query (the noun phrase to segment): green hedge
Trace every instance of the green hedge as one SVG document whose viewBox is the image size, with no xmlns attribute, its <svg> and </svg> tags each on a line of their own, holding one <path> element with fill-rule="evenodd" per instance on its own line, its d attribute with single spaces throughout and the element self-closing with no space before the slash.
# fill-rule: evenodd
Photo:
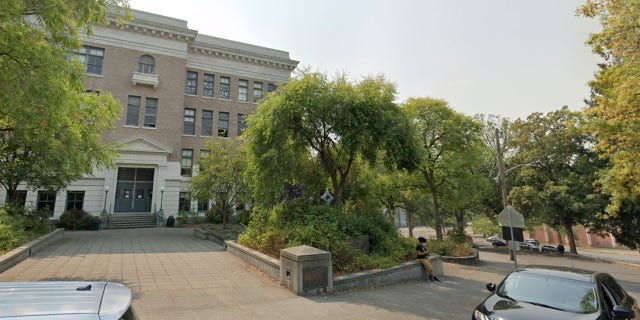
<svg viewBox="0 0 640 320">
<path fill-rule="evenodd" d="M 48 220 L 49 212 L 45 210 L 27 210 L 23 208 L 11 206 L 7 204 L 0 207 L 0 252 L 7 252 L 38 237 L 50 232 L 53 229 Z"/>
<path fill-rule="evenodd" d="M 262 252 L 271 256 L 278 257 L 281 249 L 301 245 L 309 245 L 332 253 L 335 273 L 351 272 L 375 268 L 386 268 L 411 259 L 415 258 L 415 247 L 418 241 L 399 236 L 393 224 L 389 221 L 379 212 L 366 212 L 357 214 L 346 209 L 341 213 L 337 207 L 314 203 L 301 198 L 288 202 L 284 202 L 270 209 L 255 207 L 251 215 L 251 220 L 246 231 L 238 239 L 239 243 Z M 370 238 L 371 254 L 366 254 L 349 245 L 349 237 L 356 237 L 368 234 Z"/>
</svg>

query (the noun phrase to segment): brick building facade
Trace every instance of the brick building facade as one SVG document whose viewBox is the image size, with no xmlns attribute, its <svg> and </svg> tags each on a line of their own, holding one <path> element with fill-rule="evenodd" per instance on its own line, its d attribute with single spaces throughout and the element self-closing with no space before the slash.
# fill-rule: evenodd
<svg viewBox="0 0 640 320">
<path fill-rule="evenodd" d="M 204 35 L 188 28 L 186 21 L 140 11 L 132 10 L 133 20 L 121 28 L 113 21 L 107 26 L 96 26 L 92 35 L 83 38 L 84 47 L 77 54 L 87 67 L 86 89 L 96 95 L 105 90 L 122 102 L 123 116 L 115 125 L 116 129 L 105 138 L 118 144 L 119 156 L 113 168 L 97 168 L 93 174 L 71 184 L 66 189 L 55 192 L 22 188 L 17 194 L 27 207 L 51 207 L 54 219 L 70 208 L 80 208 L 97 216 L 104 210 L 112 214 L 151 213 L 162 207 L 166 216 L 175 214 L 180 210 L 206 211 L 210 203 L 199 203 L 189 198 L 188 185 L 192 176 L 197 173 L 197 162 L 209 139 L 235 139 L 246 126 L 244 118 L 256 110 L 256 102 L 287 81 L 299 62 L 291 60 L 287 52 Z"/>
</svg>

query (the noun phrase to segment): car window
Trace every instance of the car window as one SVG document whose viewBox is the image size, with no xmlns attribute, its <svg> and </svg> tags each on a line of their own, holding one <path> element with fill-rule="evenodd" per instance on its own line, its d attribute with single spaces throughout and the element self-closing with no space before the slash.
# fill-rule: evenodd
<svg viewBox="0 0 640 320">
<path fill-rule="evenodd" d="M 586 314 L 598 311 L 598 303 L 595 286 L 590 283 L 554 277 L 550 277 L 521 273 L 513 273 L 506 278 L 496 292 L 500 295 L 507 296 L 515 300 L 530 303 L 541 304 L 570 312 Z"/>
<path fill-rule="evenodd" d="M 615 304 L 620 304 L 624 299 L 626 297 L 626 293 L 618 283 L 611 277 L 608 277 L 603 280 L 603 284 L 608 290 L 612 295 L 615 300 Z"/>
<path fill-rule="evenodd" d="M 611 294 L 606 288 L 606 287 L 602 286 L 600 289 L 606 311 L 606 312 L 609 316 L 613 316 L 612 315 L 613 308 L 616 304 Z"/>
</svg>

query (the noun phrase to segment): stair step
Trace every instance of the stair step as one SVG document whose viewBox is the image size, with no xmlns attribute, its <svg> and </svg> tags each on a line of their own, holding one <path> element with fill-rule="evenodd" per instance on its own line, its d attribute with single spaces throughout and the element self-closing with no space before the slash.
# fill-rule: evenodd
<svg viewBox="0 0 640 320">
<path fill-rule="evenodd" d="M 108 228 L 111 229 L 140 228 L 148 228 L 157 227 L 156 216 L 152 214 L 144 213 L 146 214 L 116 214 L 110 215 L 109 220 Z"/>
</svg>

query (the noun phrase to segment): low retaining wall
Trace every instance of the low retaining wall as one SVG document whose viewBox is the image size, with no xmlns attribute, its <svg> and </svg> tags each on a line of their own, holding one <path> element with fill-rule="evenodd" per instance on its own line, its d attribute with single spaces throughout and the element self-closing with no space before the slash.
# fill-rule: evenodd
<svg viewBox="0 0 640 320">
<path fill-rule="evenodd" d="M 425 279 L 425 271 L 419 261 L 414 261 L 406 262 L 394 267 L 386 269 L 365 271 L 358 273 L 340 276 L 333 279 L 333 285 L 334 291 L 343 291 L 384 286 L 403 282 L 420 280 Z M 280 261 L 276 259 L 244 246 L 240 245 L 233 241 L 225 241 L 228 252 L 237 256 L 247 263 L 254 266 L 258 269 L 276 280 L 280 281 Z M 433 255 L 429 257 L 432 264 L 435 276 L 440 276 L 444 275 L 444 271 L 441 256 Z"/>
<path fill-rule="evenodd" d="M 474 255 L 469 256 L 465 257 L 458 257 L 444 256 L 442 257 L 443 261 L 448 262 L 461 264 L 468 265 L 478 265 L 480 259 L 479 256 L 479 250 L 475 248 L 471 249 L 474 251 Z"/>
<path fill-rule="evenodd" d="M 279 281 L 280 279 L 280 261 L 276 259 L 239 244 L 234 241 L 225 241 L 226 247 L 228 252 L 237 256 L 247 263 L 254 266 L 259 270 Z"/>
<path fill-rule="evenodd" d="M 41 250 L 56 241 L 63 238 L 63 234 L 64 228 L 59 228 L 48 234 L 43 236 L 42 236 L 7 253 L 1 256 L 0 257 L 0 273 L 8 269 L 29 257 L 31 255 Z"/>
<path fill-rule="evenodd" d="M 211 231 L 198 228 L 194 228 L 194 237 L 206 240 L 210 240 L 224 247 L 225 245 L 225 241 L 212 232 Z"/>
</svg>

